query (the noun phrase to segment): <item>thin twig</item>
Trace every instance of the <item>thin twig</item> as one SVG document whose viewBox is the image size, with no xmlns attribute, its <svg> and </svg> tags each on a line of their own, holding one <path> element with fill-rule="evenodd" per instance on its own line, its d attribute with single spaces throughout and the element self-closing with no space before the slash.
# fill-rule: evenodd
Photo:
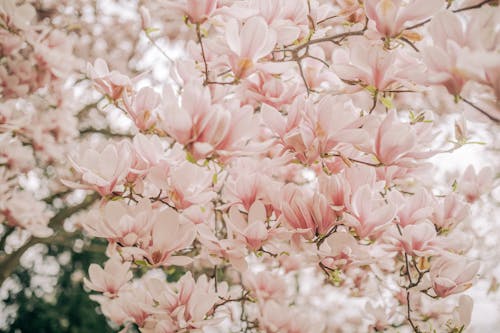
<svg viewBox="0 0 500 333">
<path fill-rule="evenodd" d="M 205 76 L 204 85 L 207 85 L 209 81 L 209 77 L 208 66 L 206 58 L 205 50 L 203 42 L 199 24 L 196 24 L 196 33 L 198 41 L 199 45 L 200 43 L 201 53 L 204 65 L 204 74 Z"/>
<path fill-rule="evenodd" d="M 400 39 L 411 47 L 417 52 L 421 52 L 420 51 L 414 44 L 415 43 L 413 43 L 405 37 L 401 37 Z"/>
<path fill-rule="evenodd" d="M 451 11 L 454 13 L 456 13 L 468 10 L 479 8 L 486 4 L 498 0 L 485 0 L 475 5 L 469 6 L 454 10 Z M 422 26 L 430 22 L 431 20 L 431 18 L 429 18 L 419 23 L 413 25 L 404 29 L 405 30 L 411 30 Z"/>
<path fill-rule="evenodd" d="M 500 122 L 500 119 L 494 117 L 484 110 L 474 104 L 468 100 L 461 96 L 459 96 L 460 100 L 461 100 L 478 111 L 480 112 L 491 120 L 497 123 Z"/>
</svg>

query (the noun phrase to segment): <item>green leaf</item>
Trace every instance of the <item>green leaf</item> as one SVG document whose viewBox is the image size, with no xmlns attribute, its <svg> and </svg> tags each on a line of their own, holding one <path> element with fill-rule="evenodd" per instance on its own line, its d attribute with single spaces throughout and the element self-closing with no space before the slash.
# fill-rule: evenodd
<svg viewBox="0 0 500 333">
<path fill-rule="evenodd" d="M 377 92 L 377 88 L 371 85 L 369 85 L 364 88 L 373 95 L 375 95 Z"/>
<path fill-rule="evenodd" d="M 134 263 L 139 266 L 142 267 L 147 267 L 150 265 L 144 260 L 135 260 Z"/>
<path fill-rule="evenodd" d="M 186 160 L 190 162 L 191 163 L 196 164 L 197 161 L 192 154 L 188 151 L 186 153 Z"/>
<path fill-rule="evenodd" d="M 384 106 L 389 109 L 393 109 L 394 107 L 393 103 L 392 102 L 392 98 L 388 97 L 384 97 L 382 95 L 379 99 Z"/>
<path fill-rule="evenodd" d="M 155 32 L 160 31 L 160 29 L 152 27 L 149 27 L 144 30 L 147 35 L 151 35 L 150 34 Z"/>
</svg>

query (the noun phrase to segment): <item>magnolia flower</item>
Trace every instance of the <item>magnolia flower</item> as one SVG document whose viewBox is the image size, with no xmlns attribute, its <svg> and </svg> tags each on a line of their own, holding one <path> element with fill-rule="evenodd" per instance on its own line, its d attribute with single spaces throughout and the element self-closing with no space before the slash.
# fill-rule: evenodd
<svg viewBox="0 0 500 333">
<path fill-rule="evenodd" d="M 133 276 L 132 272 L 130 270 L 131 262 L 122 262 L 118 256 L 113 256 L 104 264 L 104 269 L 96 264 L 91 264 L 89 268 L 89 276 L 90 280 L 84 278 L 84 283 L 87 288 L 103 293 L 106 296 L 111 297 L 116 296 L 119 291 Z"/>
<path fill-rule="evenodd" d="M 156 215 L 151 234 L 151 244 L 144 250 L 143 254 L 150 264 L 154 266 L 181 265 L 186 265 L 191 263 L 192 259 L 186 256 L 180 256 L 172 255 L 177 251 L 189 247 L 196 236 L 194 225 L 189 222 L 181 220 L 180 215 L 172 209 L 168 208 L 160 212 Z"/>
<path fill-rule="evenodd" d="M 477 174 L 473 166 L 469 165 L 462 176 L 457 182 L 458 186 L 458 190 L 461 194 L 465 196 L 466 200 L 471 203 L 475 201 L 483 194 L 487 193 L 492 186 L 494 178 L 493 168 L 489 167 L 485 167 L 480 170 Z"/>
<path fill-rule="evenodd" d="M 153 225 L 155 213 L 153 211 L 149 199 L 141 199 L 137 205 L 131 206 L 122 201 L 111 201 L 101 208 L 101 213 L 98 218 L 85 220 L 83 224 L 84 228 L 93 236 L 106 238 L 109 240 L 126 247 L 141 243 L 145 243 L 149 242 L 151 230 Z"/>
<path fill-rule="evenodd" d="M 432 287 L 437 296 L 442 297 L 446 297 L 452 294 L 459 293 L 471 287 L 474 278 L 479 270 L 480 264 L 478 261 L 471 262 L 467 262 L 466 259 L 458 255 L 449 254 L 440 257 L 432 261 L 430 271 L 430 276 L 432 284 Z"/>
<path fill-rule="evenodd" d="M 232 52 L 229 57 L 229 62 L 234 74 L 237 79 L 245 78 L 256 70 L 256 65 L 257 61 L 266 56 L 274 49 L 276 42 L 276 34 L 274 30 L 270 30 L 267 24 L 263 18 L 259 16 L 254 16 L 247 20 L 240 30 L 237 20 L 231 20 L 227 23 L 225 39 L 229 47 Z"/>
<path fill-rule="evenodd" d="M 88 148 L 79 156 L 74 158 L 70 156 L 68 157 L 76 172 L 80 174 L 81 179 L 85 185 L 65 180 L 61 180 L 66 186 L 77 188 L 89 188 L 94 189 L 103 196 L 111 194 L 117 185 L 123 182 L 130 170 L 132 150 L 129 141 L 122 141 L 118 143 L 110 142 L 101 149 L 97 150 L 93 148 Z"/>
<path fill-rule="evenodd" d="M 180 209 L 184 209 L 194 204 L 205 204 L 214 198 L 216 194 L 211 187 L 213 183 L 213 174 L 208 170 L 186 161 L 171 170 L 170 175 L 170 185 L 169 196 L 171 201 Z"/>
<path fill-rule="evenodd" d="M 366 265 L 372 262 L 369 254 L 355 239 L 349 232 L 336 232 L 327 238 L 321 245 L 319 249 L 319 255 L 323 258 L 321 262 L 325 266 L 333 270 L 340 268 L 345 269 L 352 264 L 353 265 Z"/>
<path fill-rule="evenodd" d="M 137 93 L 131 93 L 124 90 L 123 97 L 124 108 L 132 119 L 139 130 L 146 131 L 152 128 L 158 120 L 158 113 L 156 109 L 160 103 L 160 95 L 157 93 L 150 87 L 145 87 L 140 89 Z"/>
<path fill-rule="evenodd" d="M 99 58 L 95 60 L 94 65 L 87 64 L 87 73 L 90 78 L 94 83 L 97 89 L 102 93 L 108 96 L 111 100 L 116 100 L 120 98 L 125 89 L 131 87 L 132 83 L 129 77 L 126 76 L 117 71 L 112 71 L 110 72 L 105 60 Z"/>
<path fill-rule="evenodd" d="M 408 1 L 394 0 L 366 0 L 365 3 L 366 14 L 369 19 L 375 22 L 377 31 L 384 36 L 389 37 L 397 37 L 401 33 L 409 21 L 422 21 L 431 16 L 443 7 L 444 2 L 441 0 L 430 1 L 422 0 L 412 0 Z"/>
<path fill-rule="evenodd" d="M 399 84 L 406 82 L 406 78 L 420 78 L 420 67 L 418 63 L 405 61 L 398 51 L 386 52 L 380 44 L 370 42 L 365 39 L 359 38 L 353 38 L 350 42 L 349 51 L 340 48 L 334 50 L 332 57 L 335 61 L 332 67 L 333 71 L 342 79 L 354 83 L 360 83 L 362 86 L 381 91 L 387 90 L 396 83 Z"/>
<path fill-rule="evenodd" d="M 401 192 L 397 191 L 392 191 L 388 194 L 388 198 L 397 208 L 396 219 L 396 223 L 403 227 L 420 223 L 429 217 L 430 217 L 433 212 L 433 197 L 423 188 L 419 188 L 412 196 L 403 196 Z"/>
<path fill-rule="evenodd" d="M 343 174 L 334 174 L 329 176 L 321 175 L 319 179 L 319 189 L 322 194 L 327 198 L 331 207 L 336 211 L 344 211 L 345 204 L 349 197 L 350 191 L 350 186 L 348 182 Z"/>
<path fill-rule="evenodd" d="M 273 299 L 277 301 L 283 300 L 286 296 L 287 290 L 285 282 L 280 275 L 272 273 L 268 271 L 264 271 L 254 274 L 247 270 L 243 277 L 243 282 L 247 289 L 251 290 L 259 302 L 264 302 Z"/>
<path fill-rule="evenodd" d="M 378 160 L 385 165 L 389 165 L 393 164 L 404 165 L 411 163 L 412 159 L 410 158 L 411 154 L 417 145 L 417 136 L 414 130 L 410 124 L 400 122 L 397 117 L 396 111 L 391 110 L 379 127 L 375 141 L 374 148 L 374 152 Z"/>
<path fill-rule="evenodd" d="M 305 238 L 310 239 L 317 235 L 326 235 L 336 222 L 336 217 L 325 196 L 317 192 L 313 194 L 296 186 L 289 184 L 284 187 L 283 192 L 283 196 L 281 206 L 282 216 L 291 229 L 298 233 L 303 235 Z"/>
<path fill-rule="evenodd" d="M 345 224 L 353 227 L 356 231 L 357 235 L 361 238 L 367 237 L 378 231 L 392 221 L 396 213 L 396 207 L 390 203 L 385 203 L 383 199 L 377 195 L 369 185 L 364 185 L 355 192 L 354 192 L 350 201 L 347 206 L 347 211 L 349 214 L 344 214 Z"/>
<path fill-rule="evenodd" d="M 465 46 L 466 39 L 461 22 L 457 16 L 448 11 L 444 10 L 436 14 L 429 25 L 429 29 L 435 45 L 425 47 L 422 51 L 424 61 L 427 67 L 428 73 L 428 82 L 432 84 L 439 84 L 444 86 L 450 94 L 457 96 L 461 93 L 463 87 L 468 80 L 465 71 L 461 70 L 458 66 L 459 55 Z"/>
<path fill-rule="evenodd" d="M 436 239 L 437 235 L 435 227 L 432 223 L 428 222 L 425 222 L 413 225 L 409 225 L 403 228 L 402 234 L 399 238 L 401 247 L 403 248 L 405 252 L 413 256 L 424 256 L 432 254 L 434 251 L 434 247 L 436 244 Z"/>
<path fill-rule="evenodd" d="M 261 201 L 256 201 L 250 208 L 248 213 L 247 222 L 236 206 L 231 207 L 229 214 L 229 219 L 227 220 L 228 228 L 235 233 L 237 238 L 242 238 L 246 246 L 253 251 L 260 249 L 270 236 L 270 232 L 266 225 L 266 221 L 267 217 L 265 208 Z"/>
<path fill-rule="evenodd" d="M 201 24 L 204 22 L 213 14 L 217 7 L 218 0 L 186 0 L 181 3 L 170 1 L 166 3 L 167 8 L 176 10 L 185 15 L 190 22 L 194 24 Z"/>
<path fill-rule="evenodd" d="M 433 213 L 430 219 L 438 228 L 445 229 L 450 229 L 465 219 L 469 215 L 469 211 L 468 207 L 459 197 L 456 193 L 452 193 L 443 198 L 439 198 L 434 200 L 433 207 Z"/>
</svg>

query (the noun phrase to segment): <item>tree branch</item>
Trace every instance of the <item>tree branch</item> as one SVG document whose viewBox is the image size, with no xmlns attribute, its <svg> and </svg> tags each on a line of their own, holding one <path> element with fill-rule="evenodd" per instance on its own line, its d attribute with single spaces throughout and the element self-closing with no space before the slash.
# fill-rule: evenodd
<svg viewBox="0 0 500 333">
<path fill-rule="evenodd" d="M 460 100 L 461 100 L 478 111 L 480 112 L 491 120 L 495 122 L 495 123 L 499 123 L 500 121 L 500 119 L 494 117 L 488 113 L 484 110 L 480 108 L 468 100 L 461 96 L 459 96 Z"/>
<path fill-rule="evenodd" d="M 19 265 L 19 261 L 22 256 L 29 248 L 38 243 L 50 243 L 50 240 L 58 238 L 57 237 L 57 233 L 49 237 L 45 238 L 33 237 L 23 245 L 12 253 L 1 257 L 0 260 L 0 287 L 6 279 L 12 274 Z M 62 209 L 51 219 L 48 225 L 50 227 L 55 227 L 62 224 L 67 218 L 80 211 L 89 208 L 92 204 L 98 200 L 99 196 L 97 193 L 92 193 L 85 198 L 80 204 Z"/>
</svg>

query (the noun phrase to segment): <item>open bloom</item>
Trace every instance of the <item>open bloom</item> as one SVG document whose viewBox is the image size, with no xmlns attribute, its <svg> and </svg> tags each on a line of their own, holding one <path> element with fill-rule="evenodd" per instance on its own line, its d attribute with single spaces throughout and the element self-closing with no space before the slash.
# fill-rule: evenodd
<svg viewBox="0 0 500 333">
<path fill-rule="evenodd" d="M 232 52 L 229 56 L 230 65 L 236 78 L 244 78 L 254 72 L 256 63 L 258 60 L 268 55 L 274 49 L 276 42 L 276 35 L 275 31 L 270 29 L 264 19 L 258 16 L 254 16 L 247 20 L 240 30 L 237 20 L 232 20 L 227 23 L 226 30 L 226 41 L 229 47 Z"/>
<path fill-rule="evenodd" d="M 471 164 L 465 171 L 461 178 L 458 181 L 458 191 L 466 197 L 467 201 L 471 203 L 475 201 L 483 194 L 488 192 L 491 187 L 493 183 L 494 177 L 492 168 L 488 167 L 484 167 L 477 173 Z"/>
<path fill-rule="evenodd" d="M 236 237 L 242 239 L 246 246 L 247 246 L 252 250 L 258 250 L 269 237 L 270 233 L 265 223 L 267 217 L 265 208 L 261 201 L 256 201 L 250 208 L 248 215 L 248 223 L 245 219 L 236 206 L 234 206 L 230 209 L 229 218 L 227 222 L 229 229 L 236 233 Z"/>
<path fill-rule="evenodd" d="M 402 31 L 409 21 L 422 21 L 437 12 L 443 6 L 444 2 L 436 0 L 432 1 L 420 0 L 412 0 L 408 1 L 396 0 L 366 0 L 365 3 L 366 14 L 369 19 L 375 22 L 377 31 L 384 36 L 389 37 L 397 37 Z"/>
<path fill-rule="evenodd" d="M 104 269 L 96 264 L 91 264 L 89 268 L 89 276 L 90 280 L 84 278 L 84 285 L 90 289 L 104 293 L 105 296 L 113 296 L 117 294 L 121 287 L 125 285 L 133 276 L 130 270 L 130 262 L 122 262 L 118 256 L 113 256 L 104 264 Z"/>
<path fill-rule="evenodd" d="M 178 3 L 178 1 L 168 1 L 166 6 L 170 9 L 173 9 L 181 13 L 186 16 L 189 21 L 194 24 L 200 24 L 204 22 L 213 14 L 217 7 L 218 0 L 187 0 L 182 3 Z"/>
<path fill-rule="evenodd" d="M 194 204 L 205 204 L 212 200 L 216 195 L 211 187 L 212 185 L 213 173 L 192 163 L 186 161 L 171 170 L 170 177 L 170 184 L 169 195 L 170 199 L 178 209 L 184 209 Z"/>
<path fill-rule="evenodd" d="M 464 291 L 472 286 L 472 281 L 479 270 L 480 264 L 478 261 L 470 262 L 466 262 L 466 259 L 461 256 L 449 254 L 438 258 L 431 263 L 430 276 L 432 282 L 432 286 L 437 296 L 444 297 Z"/>
<path fill-rule="evenodd" d="M 373 88 L 379 91 L 387 90 L 395 84 L 400 84 L 408 78 L 421 77 L 418 73 L 420 67 L 416 62 L 410 63 L 404 61 L 398 51 L 386 52 L 380 44 L 370 42 L 362 38 L 352 38 L 350 42 L 349 52 L 341 48 L 335 50 L 332 56 L 335 62 L 332 66 L 333 71 L 342 79 L 349 82 L 358 83 L 364 86 Z"/>
<path fill-rule="evenodd" d="M 141 199 L 137 205 L 131 206 L 126 204 L 122 201 L 109 201 L 101 210 L 101 214 L 99 214 L 99 219 L 86 219 L 83 225 L 86 231 L 93 236 L 107 238 L 109 241 L 120 244 L 122 246 L 133 246 L 139 243 L 145 243 L 149 242 L 150 234 L 154 219 L 154 216 L 149 199 Z"/>
<path fill-rule="evenodd" d="M 428 218 L 433 212 L 433 197 L 423 188 L 419 188 L 412 196 L 404 196 L 398 191 L 391 191 L 388 195 L 389 201 L 393 203 L 397 208 L 396 219 L 396 223 L 403 227 L 421 222 Z"/>
<path fill-rule="evenodd" d="M 397 114 L 394 110 L 391 110 L 379 127 L 375 140 L 374 147 L 374 153 L 379 161 L 386 165 L 390 165 L 395 164 L 401 166 L 410 166 L 414 163 L 415 159 L 421 156 L 416 150 L 419 149 L 418 144 L 418 134 L 416 129 L 409 124 L 399 121 Z"/>
<path fill-rule="evenodd" d="M 252 273 L 251 271 L 247 271 L 243 276 L 243 282 L 246 287 L 251 290 L 259 302 L 263 302 L 272 299 L 279 301 L 283 300 L 286 296 L 287 291 L 286 284 L 282 277 L 280 275 L 272 273 L 268 271 L 263 271 L 256 274 Z"/>
<path fill-rule="evenodd" d="M 132 119 L 139 130 L 146 131 L 153 127 L 158 119 L 157 111 L 155 109 L 160 105 L 160 97 L 151 87 L 144 87 L 134 94 L 130 94 L 126 92 L 123 95 L 124 108 Z"/>
<path fill-rule="evenodd" d="M 95 60 L 94 65 L 88 64 L 87 69 L 88 75 L 93 82 L 97 89 L 102 93 L 108 96 L 110 99 L 115 100 L 121 97 L 124 89 L 131 87 L 132 83 L 129 77 L 117 71 L 110 71 L 106 63 L 103 59 L 99 58 Z"/>
<path fill-rule="evenodd" d="M 460 19 L 455 15 L 448 11 L 443 10 L 434 16 L 429 25 L 429 30 L 432 36 L 433 42 L 433 46 L 427 46 L 422 51 L 424 61 L 427 67 L 427 79 L 430 84 L 443 85 L 451 95 L 459 95 L 466 82 L 470 79 L 464 69 L 459 68 L 459 55 L 463 53 L 463 50 L 466 46 L 466 37 Z"/>
<path fill-rule="evenodd" d="M 322 264 L 331 269 L 344 269 L 351 265 L 365 265 L 371 262 L 371 258 L 369 254 L 354 238 L 349 232 L 336 232 L 327 238 L 325 242 L 321 246 L 319 250 L 319 255 L 323 258 L 321 262 Z"/>
<path fill-rule="evenodd" d="M 80 184 L 65 180 L 61 181 L 66 185 L 70 187 L 81 188 L 88 188 L 93 189 L 103 196 L 111 194 L 117 185 L 123 182 L 130 170 L 132 153 L 131 144 L 127 141 L 122 141 L 118 143 L 110 142 L 101 149 L 97 150 L 93 148 L 88 148 L 79 156 L 75 158 L 69 157 L 70 162 L 76 171 L 80 174 L 82 182 L 87 185 Z"/>
<path fill-rule="evenodd" d="M 193 224 L 182 220 L 179 214 L 172 209 L 166 209 L 157 214 L 152 231 L 152 242 L 150 246 L 146 248 L 143 255 L 153 266 L 170 265 L 185 265 L 190 263 L 192 259 L 185 256 L 176 256 L 172 254 L 177 251 L 186 248 L 191 245 L 196 235 L 196 232 Z"/>
<path fill-rule="evenodd" d="M 413 256 L 423 256 L 431 254 L 434 252 L 434 247 L 437 235 L 435 227 L 432 223 L 428 222 L 425 222 L 414 225 L 409 225 L 404 228 L 400 237 L 400 244 L 404 251 L 409 254 Z"/>
<path fill-rule="evenodd" d="M 368 185 L 364 185 L 355 192 L 347 206 L 349 214 L 345 214 L 345 223 L 355 229 L 358 236 L 362 238 L 369 236 L 378 231 L 386 225 L 391 222 L 395 215 L 397 208 L 390 203 L 385 203 L 383 199 Z"/>
<path fill-rule="evenodd" d="M 310 239 L 316 235 L 325 235 L 336 222 L 336 217 L 325 196 L 319 192 L 314 193 L 290 184 L 285 187 L 281 206 L 282 216 L 287 223 L 292 229 L 305 237 L 305 238 Z"/>
</svg>

